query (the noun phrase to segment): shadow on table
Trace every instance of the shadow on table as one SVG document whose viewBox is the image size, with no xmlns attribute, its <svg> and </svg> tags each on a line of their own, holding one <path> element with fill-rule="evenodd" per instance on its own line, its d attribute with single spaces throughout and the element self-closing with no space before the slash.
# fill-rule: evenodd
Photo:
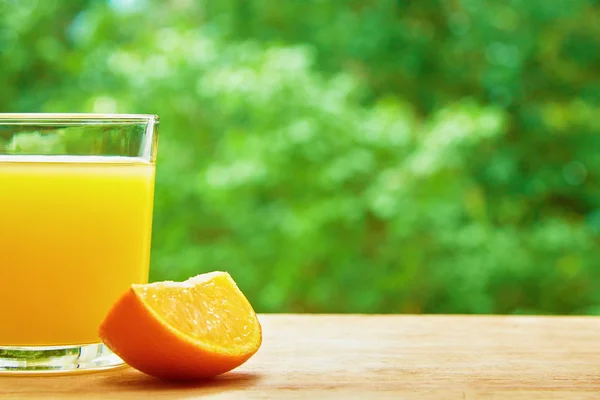
<svg viewBox="0 0 600 400">
<path fill-rule="evenodd" d="M 214 378 L 199 381 L 177 382 L 163 381 L 144 374 L 132 369 L 125 371 L 118 374 L 106 376 L 103 384 L 111 388 L 122 391 L 157 391 L 166 390 L 173 391 L 177 390 L 202 389 L 212 392 L 231 389 L 242 388 L 247 388 L 254 385 L 260 380 L 261 376 L 258 374 L 243 372 L 230 372 Z"/>
</svg>

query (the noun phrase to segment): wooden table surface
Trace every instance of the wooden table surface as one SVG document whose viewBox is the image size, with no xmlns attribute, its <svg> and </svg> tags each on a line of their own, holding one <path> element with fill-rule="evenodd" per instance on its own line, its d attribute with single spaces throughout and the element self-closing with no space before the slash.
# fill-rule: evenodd
<svg viewBox="0 0 600 400">
<path fill-rule="evenodd" d="M 260 315 L 265 337 L 262 348 L 251 360 L 236 370 L 210 381 L 184 384 L 164 383 L 129 368 L 93 374 L 49 377 L 0 377 L 0 398 L 34 399 L 63 398 L 142 399 L 168 398 L 203 399 L 304 398 L 316 400 L 332 398 L 349 399 L 600 399 L 600 318 L 584 317 L 424 316 Z"/>
</svg>

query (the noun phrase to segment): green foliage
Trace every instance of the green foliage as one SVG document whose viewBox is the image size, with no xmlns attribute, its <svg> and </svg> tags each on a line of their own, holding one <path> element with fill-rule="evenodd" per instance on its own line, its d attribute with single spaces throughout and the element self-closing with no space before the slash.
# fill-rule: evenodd
<svg viewBox="0 0 600 400">
<path fill-rule="evenodd" d="M 302 1 L 231 0 L 215 1 L 4 1 L 0 0 L 0 111 L 158 113 L 161 117 L 151 279 L 180 279 L 215 268 L 230 271 L 259 311 L 339 312 L 556 313 L 597 313 L 600 308 L 600 269 L 598 263 L 600 224 L 600 128 L 595 120 L 600 110 L 600 2 L 591 0 L 521 1 Z"/>
</svg>

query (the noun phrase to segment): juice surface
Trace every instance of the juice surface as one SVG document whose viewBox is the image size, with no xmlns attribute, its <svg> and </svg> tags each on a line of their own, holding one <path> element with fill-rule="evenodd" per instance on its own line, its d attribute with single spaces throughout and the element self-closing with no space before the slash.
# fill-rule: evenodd
<svg viewBox="0 0 600 400">
<path fill-rule="evenodd" d="M 112 304 L 132 283 L 146 283 L 148 278 L 155 167 L 141 159 L 112 157 L 0 156 L 0 346 L 72 345 L 100 342 L 97 335 L 98 326 Z"/>
</svg>

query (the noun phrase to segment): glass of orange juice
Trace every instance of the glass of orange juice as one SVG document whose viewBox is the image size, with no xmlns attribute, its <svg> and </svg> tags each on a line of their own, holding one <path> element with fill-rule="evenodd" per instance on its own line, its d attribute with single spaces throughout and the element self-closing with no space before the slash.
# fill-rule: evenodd
<svg viewBox="0 0 600 400">
<path fill-rule="evenodd" d="M 158 116 L 150 115 L 47 114 L 0 114 L 0 373 L 45 373 L 105 369 L 119 366 L 124 363 L 100 342 L 97 332 L 99 325 L 113 303 L 132 283 L 147 283 L 150 253 Z"/>
</svg>

